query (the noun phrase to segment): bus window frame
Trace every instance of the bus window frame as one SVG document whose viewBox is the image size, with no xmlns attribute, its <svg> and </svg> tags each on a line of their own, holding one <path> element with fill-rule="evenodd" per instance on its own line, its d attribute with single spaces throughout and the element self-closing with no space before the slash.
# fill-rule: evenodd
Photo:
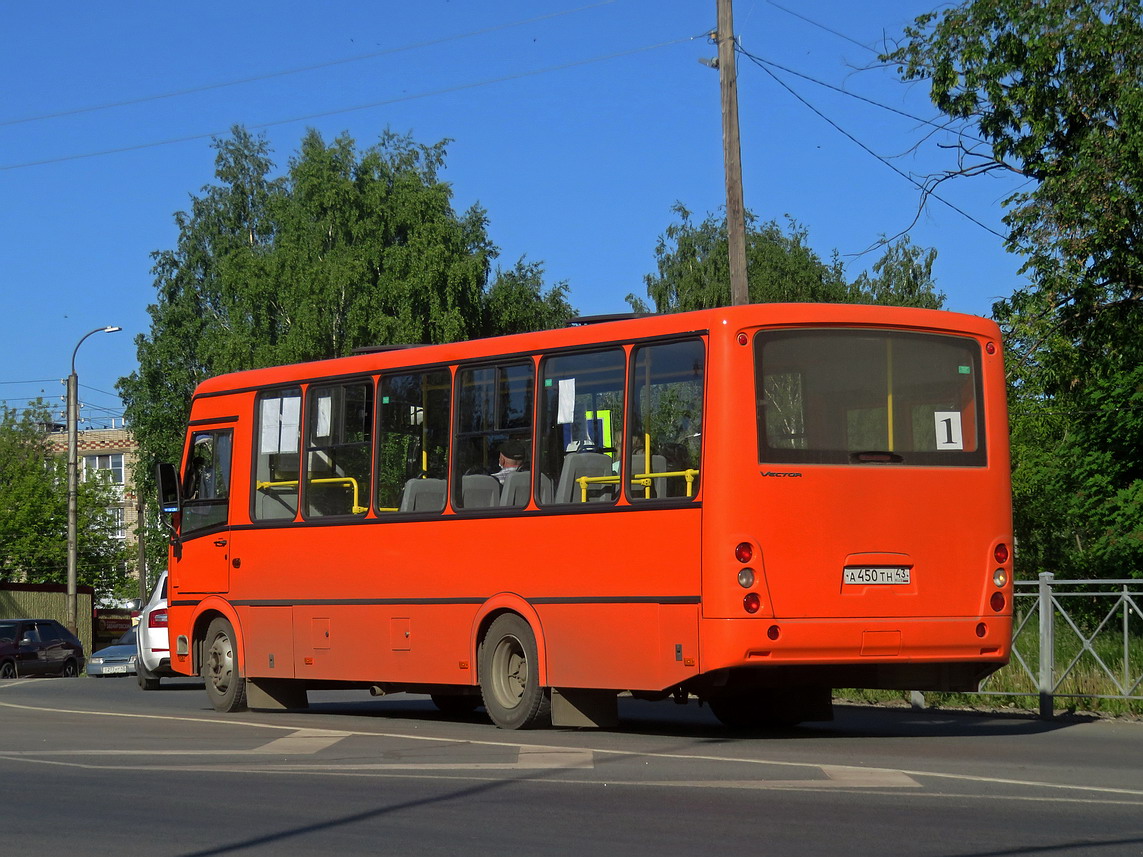
<svg viewBox="0 0 1143 857">
<path fill-rule="evenodd" d="M 537 357 L 536 392 L 533 409 L 535 422 L 533 437 L 541 439 L 533 442 L 533 476 L 531 482 L 533 500 L 539 508 L 551 513 L 562 514 L 570 512 L 601 511 L 614 509 L 623 497 L 623 491 L 616 491 L 609 500 L 585 503 L 573 502 L 558 503 L 554 497 L 560 473 L 551 478 L 553 497 L 546 502 L 542 501 L 540 477 L 547 474 L 536 464 L 540 459 L 540 450 L 537 445 L 543 443 L 541 433 L 547 426 L 541 426 L 541 421 L 546 415 L 540 412 L 545 389 L 544 385 L 546 365 L 552 360 L 615 352 L 620 356 L 619 363 L 621 371 L 620 388 L 620 431 L 624 430 L 627 424 L 631 350 L 635 345 L 630 341 L 611 341 L 541 352 Z M 618 484 L 622 484 L 622 457 L 620 449 L 620 469 L 614 474 Z M 608 448 L 600 447 L 598 451 L 608 452 Z M 564 458 L 571 453 L 564 450 Z"/>
<path fill-rule="evenodd" d="M 638 508 L 661 508 L 673 506 L 688 507 L 701 504 L 703 483 L 701 476 L 706 455 L 706 427 L 710 390 L 709 375 L 710 353 L 709 335 L 707 331 L 687 331 L 671 336 L 664 336 L 632 341 L 628 349 L 627 386 L 625 398 L 625 428 L 633 438 L 635 421 L 636 386 L 638 382 L 635 364 L 640 350 L 687 342 L 697 342 L 703 354 L 701 408 L 699 430 L 698 466 L 681 471 L 668 471 L 677 477 L 686 473 L 692 473 L 697 482 L 692 495 L 656 497 L 636 496 L 630 474 L 634 473 L 635 453 L 631 451 L 631 437 L 624 440 L 625 448 L 622 455 L 622 471 L 625 476 L 623 496 L 628 503 Z"/>
<path fill-rule="evenodd" d="M 447 494 L 451 489 L 451 471 L 453 456 L 453 434 L 455 401 L 456 376 L 459 365 L 450 363 L 437 362 L 410 366 L 392 367 L 375 374 L 374 438 L 372 483 L 372 515 L 384 521 L 419 520 L 429 518 L 438 519 L 450 511 Z M 445 458 L 446 501 L 440 510 L 420 512 L 404 512 L 378 508 L 380 493 L 377 483 L 380 458 L 380 445 L 386 430 L 382 423 L 382 417 L 385 406 L 381 399 L 382 382 L 386 377 L 416 375 L 425 376 L 441 371 L 448 375 L 448 397 Z"/>
<path fill-rule="evenodd" d="M 515 439 L 523 439 L 528 449 L 526 465 L 530 473 L 535 459 L 535 446 L 537 411 L 538 360 L 547 353 L 518 352 L 453 363 L 452 382 L 452 399 L 448 471 L 449 473 L 446 508 L 450 513 L 467 516 L 478 515 L 507 515 L 518 514 L 533 503 L 536 489 L 534 475 L 531 490 L 532 496 L 524 507 L 498 505 L 465 507 L 457 503 L 457 492 L 462 490 L 464 475 L 473 475 L 462 471 L 458 455 L 463 439 L 501 437 L 500 443 Z M 492 430 L 461 432 L 460 414 L 462 389 L 462 373 L 490 369 L 495 371 L 494 404 L 499 405 L 498 392 L 502 369 L 530 366 L 531 375 L 530 417 L 527 421 L 527 438 L 519 438 L 518 429 L 498 428 Z M 474 465 L 467 465 L 464 470 L 471 470 Z M 489 441 L 489 451 L 494 447 Z"/>
<path fill-rule="evenodd" d="M 188 540 L 228 529 L 231 523 L 230 506 L 233 496 L 234 481 L 235 433 L 233 428 L 202 425 L 190 427 L 187 436 L 187 447 L 183 472 L 179 476 L 181 500 L 180 506 L 179 533 L 180 539 Z M 221 498 L 216 497 L 204 500 L 191 498 L 188 482 L 198 436 L 213 435 L 213 446 L 217 448 L 219 439 L 225 435 L 227 442 L 225 496 Z M 187 525 L 195 520 L 192 510 L 218 508 L 223 510 L 222 520 L 191 527 Z"/>
<path fill-rule="evenodd" d="M 378 375 L 374 373 L 344 375 L 329 379 L 315 379 L 304 385 L 302 392 L 299 450 L 299 482 L 298 511 L 303 522 L 349 522 L 362 520 L 368 516 L 373 506 L 373 494 L 376 466 L 375 452 L 378 427 Z M 368 441 L 360 446 L 367 447 L 369 459 L 368 473 L 364 493 L 358 485 L 358 505 L 362 511 L 337 514 L 314 513 L 308 509 L 309 500 L 306 496 L 310 489 L 310 455 L 316 448 L 311 449 L 309 433 L 311 420 L 310 408 L 317 404 L 313 399 L 315 392 L 349 387 L 359 383 L 369 389 L 372 412 L 368 421 L 368 429 L 372 434 Z"/>
<path fill-rule="evenodd" d="M 302 505 L 301 484 L 303 480 L 304 430 L 307 381 L 297 381 L 284 385 L 271 385 L 251 390 L 254 394 L 253 402 L 249 468 L 250 475 L 249 492 L 250 498 L 248 512 L 250 521 L 256 525 L 268 527 L 281 526 L 298 522 L 301 518 Z M 260 517 L 257 513 L 259 482 L 258 474 L 259 460 L 262 451 L 261 420 L 261 406 L 263 401 L 296 390 L 298 393 L 299 410 L 298 417 L 297 454 L 298 460 L 297 477 L 298 489 L 295 508 L 291 517 Z"/>
<path fill-rule="evenodd" d="M 989 464 L 987 426 L 987 417 L 984 411 L 984 355 L 981 340 L 966 332 L 946 332 L 919 329 L 853 326 L 828 326 L 761 327 L 751 333 L 752 368 L 757 439 L 756 456 L 760 467 L 776 465 L 793 466 L 861 466 L 871 463 L 918 468 L 986 468 Z M 763 404 L 765 400 L 763 348 L 766 336 L 792 336 L 798 334 L 827 334 L 832 333 L 856 335 L 866 334 L 892 338 L 949 340 L 971 345 L 972 371 L 971 376 L 974 450 L 914 450 L 888 461 L 880 459 L 860 460 L 860 450 L 823 449 L 808 447 L 804 449 L 775 447 L 769 445 Z M 918 403 L 915 398 L 907 398 L 902 392 L 897 399 L 908 407 L 915 407 Z M 894 451 L 886 450 L 884 454 L 893 455 Z"/>
</svg>

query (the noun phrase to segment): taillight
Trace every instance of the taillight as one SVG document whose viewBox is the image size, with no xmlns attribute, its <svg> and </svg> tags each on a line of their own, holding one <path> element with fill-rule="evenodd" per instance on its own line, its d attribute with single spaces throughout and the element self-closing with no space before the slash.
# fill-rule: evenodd
<svg viewBox="0 0 1143 857">
<path fill-rule="evenodd" d="M 150 613 L 148 619 L 148 627 L 153 628 L 168 628 L 168 613 L 167 609 L 158 609 Z"/>
<path fill-rule="evenodd" d="M 990 607 L 996 612 L 1002 612 L 1006 607 L 1006 600 L 1003 592 L 994 592 L 990 600 Z"/>
<path fill-rule="evenodd" d="M 1008 547 L 1005 543 L 1000 543 L 995 546 L 994 555 L 995 561 L 1000 564 L 1003 564 L 1007 562 L 1010 556 L 1010 552 Z"/>
<path fill-rule="evenodd" d="M 753 557 L 753 549 L 751 544 L 746 542 L 741 542 L 735 548 L 735 557 L 739 562 L 744 564 L 750 562 Z"/>
<path fill-rule="evenodd" d="M 752 592 L 743 597 L 743 606 L 746 612 L 752 614 L 757 613 L 761 605 L 761 600 L 758 594 Z"/>
</svg>

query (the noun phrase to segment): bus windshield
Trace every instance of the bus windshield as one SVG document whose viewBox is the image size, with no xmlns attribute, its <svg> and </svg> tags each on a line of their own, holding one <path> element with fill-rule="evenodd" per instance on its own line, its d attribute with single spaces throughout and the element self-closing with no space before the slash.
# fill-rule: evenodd
<svg viewBox="0 0 1143 857">
<path fill-rule="evenodd" d="M 937 466 L 981 466 L 986 465 L 979 346 L 972 340 L 956 336 L 857 329 L 764 330 L 755 336 L 755 361 L 760 463 L 831 464 L 895 464 Z"/>
</svg>

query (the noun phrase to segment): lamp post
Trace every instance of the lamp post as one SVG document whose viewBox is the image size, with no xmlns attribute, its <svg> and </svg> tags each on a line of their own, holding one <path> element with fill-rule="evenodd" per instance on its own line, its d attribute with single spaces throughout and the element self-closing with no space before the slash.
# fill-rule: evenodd
<svg viewBox="0 0 1143 857">
<path fill-rule="evenodd" d="M 105 326 L 93 330 L 84 335 L 76 345 L 71 358 L 71 370 L 67 380 L 67 408 L 68 442 L 67 477 L 68 481 L 67 552 L 67 610 L 66 625 L 73 634 L 78 634 L 77 615 L 77 540 L 78 518 L 77 500 L 78 486 L 77 460 L 78 406 L 78 382 L 75 365 L 76 356 L 80 346 L 89 337 L 99 332 L 112 333 L 122 330 L 117 326 Z"/>
</svg>

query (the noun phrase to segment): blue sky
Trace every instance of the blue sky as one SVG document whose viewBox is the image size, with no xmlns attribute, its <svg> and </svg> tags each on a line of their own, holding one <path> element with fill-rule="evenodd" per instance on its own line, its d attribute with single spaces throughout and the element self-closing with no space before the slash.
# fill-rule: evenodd
<svg viewBox="0 0 1143 857">
<path fill-rule="evenodd" d="M 62 1 L 0 5 L 0 301 L 5 323 L 0 342 L 0 399 L 18 407 L 34 395 L 57 400 L 77 341 L 92 328 L 118 324 L 123 332 L 88 338 L 76 358 L 87 425 L 99 426 L 122 412 L 113 384 L 136 366 L 134 338 L 150 329 L 146 306 L 155 299 L 150 254 L 176 241 L 173 214 L 214 177 L 210 138 L 239 123 L 267 136 L 281 168 L 310 126 L 329 139 L 344 130 L 366 147 L 387 127 L 426 143 L 450 138 L 446 172 L 458 211 L 478 202 L 486 209 L 503 268 L 522 256 L 544 263 L 548 282 L 567 280 L 573 304 L 584 314 L 626 311 L 627 293 L 645 294 L 643 277 L 654 268 L 654 248 L 677 200 L 701 217 L 724 205 L 718 74 L 698 62 L 717 53 L 705 36 L 715 26 L 715 0 L 374 0 L 159 3 Z M 899 83 L 891 69 L 874 69 L 876 47 L 934 5 L 934 0 L 735 0 L 735 28 L 744 50 L 764 60 L 801 101 L 757 65 L 738 60 L 745 205 L 763 220 L 793 218 L 808 228 L 811 244 L 824 258 L 838 250 L 853 278 L 879 257 L 862 250 L 909 227 L 917 213 L 919 191 L 867 149 L 906 173 L 921 175 L 951 164 L 951 155 L 924 138 L 923 124 L 885 108 L 934 119 L 925 85 Z M 949 309 L 982 315 L 1021 284 L 1019 259 L 1004 252 L 999 236 L 1003 199 L 1017 187 L 1013 179 L 983 179 L 943 186 L 941 195 L 974 219 L 931 201 L 911 231 L 914 243 L 937 249 L 936 275 Z"/>
</svg>

